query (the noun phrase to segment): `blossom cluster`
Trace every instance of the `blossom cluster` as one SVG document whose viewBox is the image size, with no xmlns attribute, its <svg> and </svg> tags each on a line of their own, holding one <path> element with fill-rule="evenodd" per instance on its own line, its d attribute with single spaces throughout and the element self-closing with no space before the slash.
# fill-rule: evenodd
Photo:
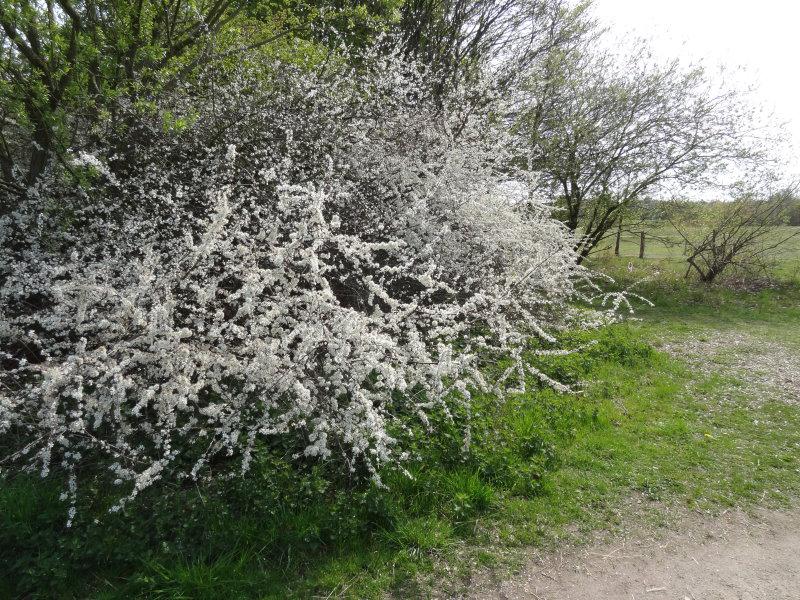
<svg viewBox="0 0 800 600">
<path fill-rule="evenodd" d="M 120 106 L 128 115 L 102 135 L 93 135 L 36 185 L 0 224 L 0 338 L 1 348 L 0 431 L 6 461 L 46 474 L 57 469 L 68 481 L 65 497 L 73 502 L 83 473 L 102 471 L 120 490 L 118 508 L 161 479 L 194 479 L 243 473 L 260 447 L 283 441 L 298 459 L 335 458 L 377 479 L 382 465 L 399 462 L 404 454 L 403 436 L 412 423 L 430 428 L 430 413 L 467 405 L 477 389 L 503 394 L 533 377 L 559 387 L 522 357 L 530 335 L 552 344 L 552 327 L 569 317 L 568 303 L 584 273 L 575 263 L 572 238 L 512 166 L 513 140 L 499 126 L 497 103 L 478 110 L 454 98 L 432 97 L 424 74 L 407 61 L 377 53 L 302 69 L 278 62 L 247 64 L 168 94 L 150 106 Z M 489 378 L 484 364 L 501 356 L 508 368 Z"/>
</svg>

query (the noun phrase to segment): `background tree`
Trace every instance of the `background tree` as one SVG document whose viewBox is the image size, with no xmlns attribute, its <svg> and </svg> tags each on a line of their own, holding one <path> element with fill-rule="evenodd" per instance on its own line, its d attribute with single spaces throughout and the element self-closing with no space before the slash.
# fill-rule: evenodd
<svg viewBox="0 0 800 600">
<path fill-rule="evenodd" d="M 789 211 L 789 219 L 788 224 L 792 226 L 800 226 L 800 198 L 795 197 L 791 204 Z"/>
<path fill-rule="evenodd" d="M 639 198 L 671 186 L 697 185 L 712 181 L 726 164 L 764 159 L 753 136 L 753 116 L 736 91 L 714 89 L 702 68 L 685 69 L 677 60 L 663 65 L 653 60 L 645 44 L 640 44 L 623 56 L 594 49 L 604 43 L 598 30 L 590 30 L 576 46 L 556 49 L 529 77 L 517 125 L 530 149 L 528 159 L 532 169 L 541 174 L 545 188 L 555 197 L 567 227 L 578 234 L 577 250 L 582 260 L 604 239 L 613 233 L 619 215 Z"/>
<path fill-rule="evenodd" d="M 452 89 L 466 82 L 474 81 L 490 62 L 496 78 L 495 85 L 503 89 L 541 57 L 555 48 L 565 45 L 581 33 L 585 25 L 586 2 L 581 2 L 574 6 L 563 0 L 407 0 L 402 3 L 397 28 L 400 32 L 403 55 L 427 65 L 435 71 L 442 90 Z"/>
<path fill-rule="evenodd" d="M 334 0 L 330 2 L 215 0 L 0 0 L 0 185 L 6 192 L 19 193 L 38 178 L 51 158 L 63 161 L 65 148 L 83 145 L 87 137 L 99 135 L 96 129 L 101 120 L 106 123 L 117 114 L 116 105 L 122 97 L 147 104 L 166 87 L 173 86 L 192 77 L 211 62 L 243 56 L 247 52 L 283 42 L 293 53 L 301 53 L 303 40 L 312 44 L 365 43 L 398 17 L 399 0 L 374 0 L 354 5 Z"/>
</svg>

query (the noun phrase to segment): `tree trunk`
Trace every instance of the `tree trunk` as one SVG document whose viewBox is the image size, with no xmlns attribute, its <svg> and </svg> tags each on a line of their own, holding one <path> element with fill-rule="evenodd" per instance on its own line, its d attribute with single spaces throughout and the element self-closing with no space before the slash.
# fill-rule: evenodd
<svg viewBox="0 0 800 600">
<path fill-rule="evenodd" d="M 645 253 L 645 235 L 646 235 L 644 231 L 643 231 L 641 232 L 640 233 L 640 241 L 639 258 L 643 260 Z"/>
</svg>

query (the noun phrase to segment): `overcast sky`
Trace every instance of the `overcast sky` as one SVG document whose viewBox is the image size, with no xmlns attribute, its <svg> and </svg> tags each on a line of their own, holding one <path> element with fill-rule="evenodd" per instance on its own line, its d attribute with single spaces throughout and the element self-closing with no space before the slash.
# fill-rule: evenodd
<svg viewBox="0 0 800 600">
<path fill-rule="evenodd" d="M 743 67 L 734 77 L 737 81 L 755 84 L 758 88 L 757 101 L 767 109 L 774 112 L 777 119 L 787 122 L 787 130 L 793 142 L 790 171 L 800 174 L 800 3 L 796 0 L 653 0 L 594 0 L 594 14 L 617 35 L 629 33 L 651 39 L 657 55 L 702 62 L 710 67 L 724 65 L 731 68 Z"/>
</svg>

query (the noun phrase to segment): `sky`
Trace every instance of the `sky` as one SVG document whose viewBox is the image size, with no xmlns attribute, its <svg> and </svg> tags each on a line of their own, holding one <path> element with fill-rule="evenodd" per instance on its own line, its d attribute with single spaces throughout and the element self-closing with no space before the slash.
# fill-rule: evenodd
<svg viewBox="0 0 800 600">
<path fill-rule="evenodd" d="M 691 63 L 700 61 L 716 74 L 716 67 L 723 66 L 732 74 L 725 76 L 744 86 L 755 85 L 754 101 L 773 114 L 778 122 L 784 123 L 792 146 L 786 153 L 789 172 L 800 175 L 800 3 L 796 0 L 621 0 L 593 0 L 593 14 L 617 36 L 631 35 L 650 39 L 656 55 L 666 58 L 678 57 Z"/>
</svg>

